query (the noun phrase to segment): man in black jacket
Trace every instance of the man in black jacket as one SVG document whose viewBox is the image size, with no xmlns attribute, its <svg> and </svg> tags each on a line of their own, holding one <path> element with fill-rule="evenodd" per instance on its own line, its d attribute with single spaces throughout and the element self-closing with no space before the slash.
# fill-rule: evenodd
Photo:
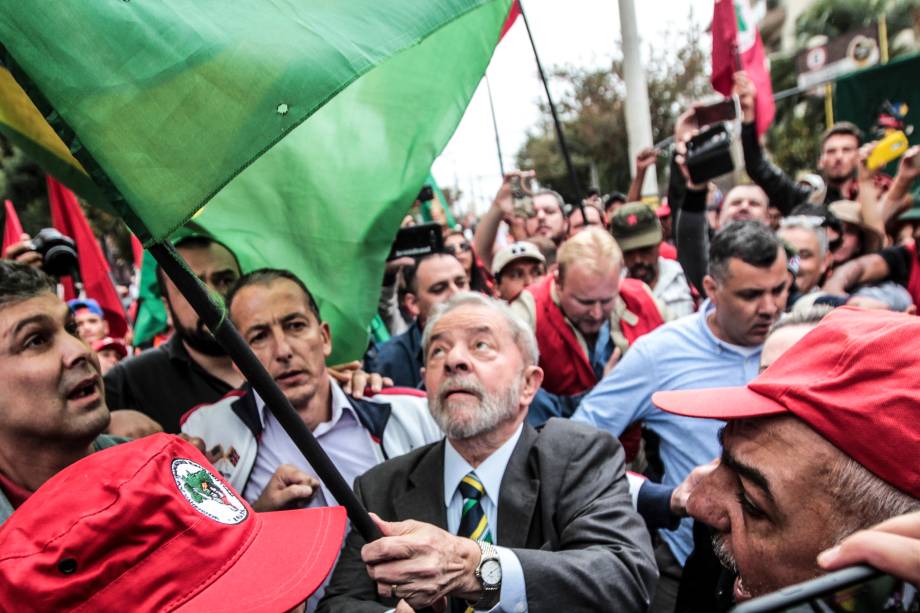
<svg viewBox="0 0 920 613">
<path fill-rule="evenodd" d="M 735 74 L 735 92 L 739 97 L 743 116 L 742 133 L 742 143 L 746 170 L 752 181 L 761 187 L 767 194 L 771 204 L 787 215 L 798 205 L 811 201 L 816 187 L 809 184 L 796 182 L 764 157 L 755 127 L 755 106 L 756 90 L 753 83 L 743 71 Z M 827 187 L 823 200 L 824 205 L 843 199 L 855 199 L 857 188 L 857 172 L 859 161 L 859 149 L 862 143 L 861 133 L 858 127 L 848 122 L 837 122 L 823 134 L 821 142 L 821 153 L 816 166 L 822 174 Z"/>
</svg>

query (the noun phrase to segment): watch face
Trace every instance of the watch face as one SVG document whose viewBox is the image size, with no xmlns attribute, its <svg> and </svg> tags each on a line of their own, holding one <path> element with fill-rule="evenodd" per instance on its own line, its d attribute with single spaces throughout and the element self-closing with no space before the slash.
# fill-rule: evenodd
<svg viewBox="0 0 920 613">
<path fill-rule="evenodd" d="M 502 576 L 501 566 L 497 560 L 491 559 L 484 562 L 481 568 L 481 575 L 484 583 L 489 586 L 493 586 L 498 584 L 501 582 Z"/>
</svg>

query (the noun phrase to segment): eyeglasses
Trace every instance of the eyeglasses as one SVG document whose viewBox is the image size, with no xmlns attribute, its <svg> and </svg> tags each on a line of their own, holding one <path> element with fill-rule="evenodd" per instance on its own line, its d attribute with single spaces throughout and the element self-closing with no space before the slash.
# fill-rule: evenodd
<svg viewBox="0 0 920 613">
<path fill-rule="evenodd" d="M 463 242 L 456 245 L 448 245 L 443 248 L 448 253 L 455 256 L 459 253 L 465 253 L 471 251 L 471 245 L 467 242 Z"/>
</svg>

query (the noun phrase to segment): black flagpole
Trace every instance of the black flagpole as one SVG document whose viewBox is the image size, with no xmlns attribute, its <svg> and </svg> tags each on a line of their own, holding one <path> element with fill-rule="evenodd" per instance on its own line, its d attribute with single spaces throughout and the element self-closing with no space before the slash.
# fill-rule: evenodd
<svg viewBox="0 0 920 613">
<path fill-rule="evenodd" d="M 549 88 L 548 83 L 537 50 L 522 2 L 518 0 L 521 15 L 529 38 L 540 77 L 543 84 L 556 131 L 559 144 L 568 172 L 571 185 L 575 195 L 576 204 L 582 212 L 584 223 L 588 224 L 582 200 L 582 194 L 568 148 L 565 139 L 563 131 Z"/>
<path fill-rule="evenodd" d="M 165 242 L 152 245 L 148 249 L 166 274 L 173 282 L 211 331 L 255 390 L 313 468 L 319 478 L 329 490 L 338 503 L 344 506 L 354 528 L 369 542 L 381 537 L 380 531 L 343 477 L 266 370 L 229 319 L 224 308 L 213 301 L 207 290 L 190 270 L 171 244 Z"/>
<path fill-rule="evenodd" d="M 502 153 L 494 105 L 488 76 L 486 73 L 484 77 L 487 89 L 487 93 L 490 107 L 491 115 L 495 137 L 498 160 L 502 177 L 504 177 L 505 173 Z"/>
</svg>

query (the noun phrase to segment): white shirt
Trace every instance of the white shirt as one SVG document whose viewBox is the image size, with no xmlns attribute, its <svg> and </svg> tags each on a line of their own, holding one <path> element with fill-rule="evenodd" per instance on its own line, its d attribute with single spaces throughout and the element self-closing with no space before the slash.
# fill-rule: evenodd
<svg viewBox="0 0 920 613">
<path fill-rule="evenodd" d="M 455 535 L 461 522 L 463 497 L 457 489 L 461 480 L 470 472 L 474 472 L 484 488 L 484 494 L 480 500 L 493 538 L 493 542 L 497 542 L 500 528 L 498 524 L 498 504 L 501 482 L 508 462 L 523 430 L 523 426 L 519 426 L 515 433 L 499 448 L 475 469 L 454 449 L 449 440 L 445 445 L 444 470 L 444 503 L 447 510 L 448 530 Z M 528 610 L 523 570 L 517 556 L 508 548 L 496 547 L 502 570 L 502 581 L 499 604 L 490 611 L 509 613 L 523 613 Z"/>
<path fill-rule="evenodd" d="M 382 456 L 378 457 L 377 448 L 358 418 L 357 414 L 338 384 L 330 379 L 331 420 L 319 424 L 312 433 L 349 485 L 359 476 L 382 461 Z M 318 479 L 315 471 L 271 412 L 267 410 L 264 401 L 253 391 L 263 429 L 259 442 L 257 456 L 244 492 L 244 498 L 251 502 L 257 499 L 280 464 L 290 464 Z M 320 489 L 311 500 L 309 506 L 329 506 L 338 504 L 323 482 Z"/>
</svg>

